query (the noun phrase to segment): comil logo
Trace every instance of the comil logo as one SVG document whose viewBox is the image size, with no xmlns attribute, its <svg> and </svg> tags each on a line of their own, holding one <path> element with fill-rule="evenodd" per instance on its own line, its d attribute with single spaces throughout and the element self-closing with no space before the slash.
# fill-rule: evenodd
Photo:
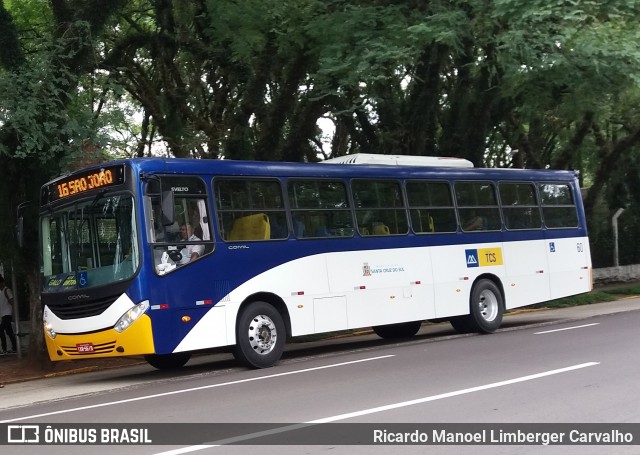
<svg viewBox="0 0 640 455">
<path fill-rule="evenodd" d="M 30 444 L 28 443 L 36 444 L 40 442 L 40 429 L 38 425 L 9 425 L 7 428 L 7 442 L 11 443 Z"/>
<path fill-rule="evenodd" d="M 81 299 L 89 299 L 90 297 L 89 295 L 85 294 L 77 294 L 75 295 L 71 295 L 66 298 L 70 301 Z"/>
</svg>

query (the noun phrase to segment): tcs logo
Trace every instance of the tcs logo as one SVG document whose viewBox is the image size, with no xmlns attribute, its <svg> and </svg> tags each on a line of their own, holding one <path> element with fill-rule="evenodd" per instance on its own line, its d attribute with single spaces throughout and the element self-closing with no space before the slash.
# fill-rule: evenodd
<svg viewBox="0 0 640 455">
<path fill-rule="evenodd" d="M 465 252 L 466 264 L 468 268 L 473 267 L 494 266 L 499 265 L 503 265 L 503 257 L 501 248 L 483 248 L 481 249 L 466 249 Z"/>
</svg>

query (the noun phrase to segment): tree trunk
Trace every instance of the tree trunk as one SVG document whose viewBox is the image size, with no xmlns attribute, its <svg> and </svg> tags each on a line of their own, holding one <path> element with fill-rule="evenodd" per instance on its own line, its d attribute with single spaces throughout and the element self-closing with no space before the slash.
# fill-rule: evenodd
<svg viewBox="0 0 640 455">
<path fill-rule="evenodd" d="M 40 282 L 38 270 L 31 267 L 26 270 L 26 278 L 29 291 L 29 304 L 31 317 L 30 320 L 28 355 L 28 362 L 31 366 L 39 368 L 43 370 L 49 370 L 53 369 L 53 363 L 49 358 L 45 344 L 43 326 L 43 313 L 40 298 Z"/>
</svg>

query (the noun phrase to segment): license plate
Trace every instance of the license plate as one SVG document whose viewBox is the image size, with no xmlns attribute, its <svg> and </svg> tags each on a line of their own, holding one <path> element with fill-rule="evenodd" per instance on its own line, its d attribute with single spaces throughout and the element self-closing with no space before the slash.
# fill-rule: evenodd
<svg viewBox="0 0 640 455">
<path fill-rule="evenodd" d="M 83 343 L 81 344 L 76 344 L 77 352 L 83 353 L 87 353 L 94 352 L 94 347 L 92 343 Z"/>
</svg>

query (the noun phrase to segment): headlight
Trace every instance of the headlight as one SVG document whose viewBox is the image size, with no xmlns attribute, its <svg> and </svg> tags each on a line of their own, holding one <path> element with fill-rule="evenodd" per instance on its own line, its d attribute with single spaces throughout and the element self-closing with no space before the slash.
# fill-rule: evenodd
<svg viewBox="0 0 640 455">
<path fill-rule="evenodd" d="M 142 315 L 146 312 L 149 307 L 149 301 L 144 301 L 130 309 L 121 317 L 115 325 L 114 328 L 117 332 L 121 333 L 125 330 Z"/>
<path fill-rule="evenodd" d="M 52 325 L 46 321 L 44 321 L 44 330 L 51 339 L 55 339 L 56 338 L 57 334 L 53 329 Z"/>
</svg>

